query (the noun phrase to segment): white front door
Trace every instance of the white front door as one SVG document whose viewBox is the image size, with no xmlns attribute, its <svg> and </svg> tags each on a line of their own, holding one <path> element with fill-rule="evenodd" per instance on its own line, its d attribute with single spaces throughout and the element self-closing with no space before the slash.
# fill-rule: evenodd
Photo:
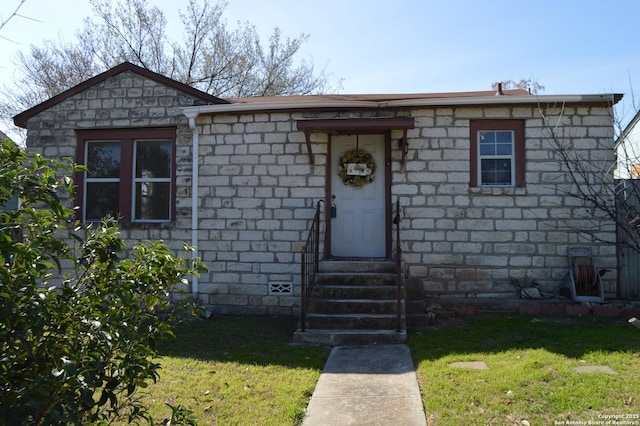
<svg viewBox="0 0 640 426">
<path fill-rule="evenodd" d="M 331 219 L 331 255 L 339 257 L 386 257 L 385 161 L 384 135 L 343 135 L 331 137 L 331 203 L 335 205 L 335 216 Z M 357 148 L 371 154 L 376 165 L 376 169 L 373 181 L 365 184 L 361 187 L 356 187 L 344 184 L 342 177 L 338 175 L 339 163 L 344 154 Z"/>
</svg>

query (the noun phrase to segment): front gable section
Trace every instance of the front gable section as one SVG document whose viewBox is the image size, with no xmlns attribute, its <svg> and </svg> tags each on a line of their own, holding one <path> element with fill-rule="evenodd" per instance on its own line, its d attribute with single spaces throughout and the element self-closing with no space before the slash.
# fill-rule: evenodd
<svg viewBox="0 0 640 426">
<path fill-rule="evenodd" d="M 89 222 L 108 213 L 119 217 L 123 223 L 138 222 L 145 224 L 168 224 L 176 220 L 176 204 L 177 184 L 190 171 L 190 165 L 176 163 L 176 149 L 190 145 L 188 122 L 181 109 L 188 106 L 216 104 L 225 101 L 178 82 L 128 63 L 124 63 L 80 84 L 14 117 L 15 124 L 27 129 L 27 149 L 49 158 L 73 158 L 76 163 L 87 166 L 90 170 L 75 177 L 78 219 Z M 114 166 L 105 168 L 103 163 L 105 159 Z"/>
<path fill-rule="evenodd" d="M 77 85 L 15 116 L 13 121 L 18 127 L 27 128 L 30 121 L 68 120 L 77 121 L 84 119 L 92 120 L 157 118 L 161 116 L 179 116 L 179 107 L 228 103 L 226 101 L 130 63 L 126 62 Z M 111 123 L 101 122 L 93 125 L 114 125 Z M 128 113 L 123 109 L 133 109 Z M 85 125 L 89 126 L 93 123 L 85 122 Z M 168 111 L 162 108 L 170 108 Z"/>
</svg>

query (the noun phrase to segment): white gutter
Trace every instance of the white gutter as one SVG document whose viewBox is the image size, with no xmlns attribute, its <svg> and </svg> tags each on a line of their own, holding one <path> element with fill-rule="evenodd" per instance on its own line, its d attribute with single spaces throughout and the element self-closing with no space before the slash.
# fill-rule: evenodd
<svg viewBox="0 0 640 426">
<path fill-rule="evenodd" d="M 459 97 L 443 98 L 413 99 L 405 99 L 393 101 L 380 102 L 380 107 L 408 107 L 431 106 L 462 106 L 467 105 L 532 104 L 575 103 L 590 103 L 615 102 L 615 95 L 611 94 L 599 94 L 595 95 L 528 95 L 518 96 L 498 95 L 491 97 Z"/>
<path fill-rule="evenodd" d="M 526 104 L 573 103 L 589 103 L 616 102 L 614 94 L 597 94 L 593 95 L 529 95 L 515 96 L 507 95 L 460 97 L 439 97 L 409 98 L 385 101 L 329 100 L 318 99 L 300 102 L 273 101 L 261 102 L 240 102 L 234 103 L 205 105 L 183 108 L 183 112 L 188 116 L 210 113 L 235 113 L 239 112 L 285 110 L 367 108 L 371 109 L 432 106 L 495 105 Z"/>
<path fill-rule="evenodd" d="M 244 102 L 224 104 L 215 104 L 190 107 L 185 107 L 182 109 L 184 114 L 195 113 L 197 115 L 205 113 L 213 113 L 226 112 L 230 113 L 237 112 L 275 110 L 299 109 L 336 108 L 379 108 L 379 102 L 373 101 L 310 101 L 300 102 Z"/>
<path fill-rule="evenodd" d="M 198 256 L 198 227 L 198 186 L 199 168 L 198 164 L 199 142 L 199 137 L 195 122 L 198 113 L 186 112 L 185 113 L 189 121 L 189 126 L 192 132 L 192 187 L 191 191 L 192 195 L 192 225 L 191 223 L 192 239 L 191 244 L 194 249 L 192 253 L 192 258 L 195 263 Z M 199 282 L 197 276 L 192 276 L 192 286 L 191 290 L 193 299 L 197 299 L 199 294 Z"/>
</svg>

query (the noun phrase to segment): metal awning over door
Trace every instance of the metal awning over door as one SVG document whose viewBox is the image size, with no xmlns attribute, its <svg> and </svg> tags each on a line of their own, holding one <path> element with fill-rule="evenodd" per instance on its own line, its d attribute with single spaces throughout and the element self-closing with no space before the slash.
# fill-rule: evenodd
<svg viewBox="0 0 640 426">
<path fill-rule="evenodd" d="M 407 130 L 415 127 L 414 121 L 414 117 L 396 117 L 394 118 L 371 118 L 317 119 L 301 119 L 297 120 L 297 129 L 304 132 L 310 163 L 314 165 L 314 157 L 312 152 L 310 136 L 311 132 L 323 132 L 336 135 L 349 134 L 371 134 L 382 133 L 389 130 L 403 130 L 403 138 L 401 139 L 402 157 L 403 165 L 405 161 L 407 141 Z"/>
</svg>

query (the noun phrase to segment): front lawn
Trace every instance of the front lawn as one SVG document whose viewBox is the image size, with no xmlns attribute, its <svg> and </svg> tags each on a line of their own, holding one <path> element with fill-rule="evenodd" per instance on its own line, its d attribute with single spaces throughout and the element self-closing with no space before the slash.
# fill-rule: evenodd
<svg viewBox="0 0 640 426">
<path fill-rule="evenodd" d="M 524 316 L 478 318 L 412 334 L 409 343 L 415 363 L 429 425 L 528 425 L 601 424 L 640 424 L 640 407 L 638 391 L 640 387 L 640 330 L 621 320 L 609 320 L 589 317 L 581 319 L 534 319 Z M 485 371 L 450 366 L 451 362 L 482 361 L 489 367 Z M 573 368 L 583 366 L 609 366 L 616 374 L 606 374 L 602 372 L 578 373 Z"/>
<path fill-rule="evenodd" d="M 640 331 L 625 321 L 596 318 L 571 319 L 557 318 L 538 319 L 522 316 L 496 316 L 443 321 L 433 328 L 410 333 L 409 344 L 415 364 L 429 425 L 528 425 L 593 424 L 640 424 L 640 395 Z M 189 406 L 200 425 L 295 425 L 300 423 L 328 355 L 330 348 L 290 343 L 297 323 L 295 318 L 271 317 L 233 317 L 229 316 L 199 322 L 177 328 L 177 339 L 161 343 L 159 362 L 163 365 L 159 381 L 143 391 L 156 421 L 171 415 L 168 404 Z M 618 374 L 613 375 L 597 372 L 580 374 L 572 369 L 582 366 L 608 366 Z M 460 361 L 483 361 L 489 367 L 486 371 L 449 366 Z"/>
<path fill-rule="evenodd" d="M 296 319 L 279 317 L 234 317 L 230 316 L 201 321 L 188 325 L 180 326 L 176 331 L 176 339 L 161 343 L 159 361 L 162 365 L 159 381 L 146 389 L 144 398 L 151 408 L 152 415 L 156 421 L 171 416 L 171 410 L 166 404 L 187 406 L 191 410 L 199 425 L 292 425 L 300 423 L 329 351 L 323 347 L 290 344 L 297 323 Z"/>
</svg>

